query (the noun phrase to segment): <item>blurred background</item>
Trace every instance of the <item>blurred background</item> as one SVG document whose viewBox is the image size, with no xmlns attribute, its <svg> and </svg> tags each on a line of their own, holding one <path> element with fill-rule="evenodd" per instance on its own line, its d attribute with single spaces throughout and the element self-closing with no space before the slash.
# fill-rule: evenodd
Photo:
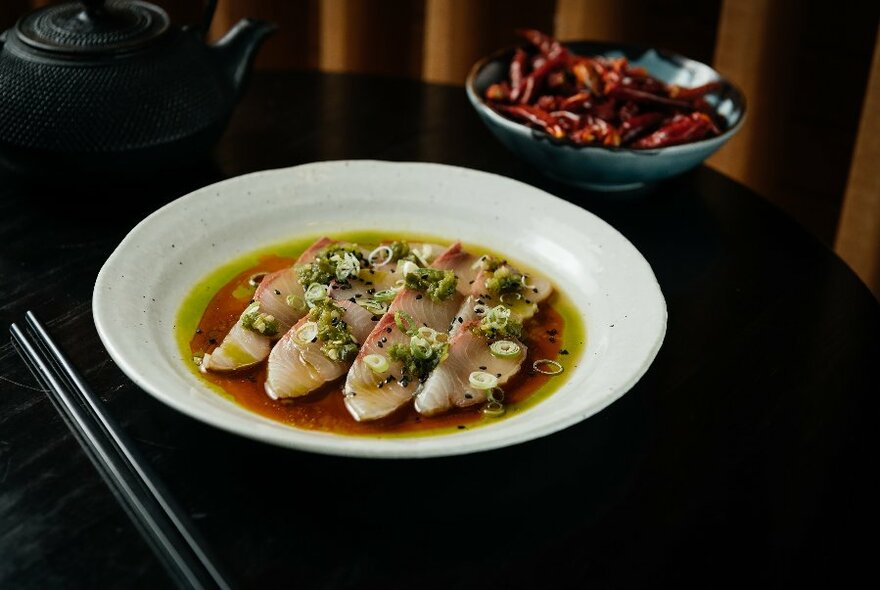
<svg viewBox="0 0 880 590">
<path fill-rule="evenodd" d="M 880 297 L 880 44 L 878 40 L 880 2 L 844 2 L 777 0 L 220 0 L 212 31 L 215 39 L 241 17 L 265 18 L 281 26 L 259 55 L 258 69 L 314 69 L 410 77 L 443 84 L 462 84 L 471 65 L 483 55 L 516 42 L 514 28 L 535 27 L 563 38 L 626 42 L 669 49 L 709 64 L 738 84 L 748 97 L 748 116 L 743 130 L 707 162 L 775 203 L 822 241 L 835 249 Z M 204 0 L 154 0 L 178 23 L 199 22 Z M 0 27 L 6 29 L 31 8 L 51 3 L 46 0 L 3 0 L 0 4 Z"/>
</svg>

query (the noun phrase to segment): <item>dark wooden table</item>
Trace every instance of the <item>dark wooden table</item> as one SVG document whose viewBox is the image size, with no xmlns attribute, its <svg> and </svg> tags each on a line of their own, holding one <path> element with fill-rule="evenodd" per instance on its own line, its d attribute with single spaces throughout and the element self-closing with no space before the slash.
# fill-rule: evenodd
<svg viewBox="0 0 880 590">
<path fill-rule="evenodd" d="M 706 167 L 626 200 L 583 193 L 548 181 L 501 149 L 470 110 L 462 89 L 373 77 L 307 74 L 258 74 L 217 151 L 215 164 L 158 180 L 157 186 L 114 189 L 112 209 L 94 203 L 106 190 L 41 189 L 0 176 L 0 318 L 4 326 L 36 309 L 156 468 L 242 586 L 316 588 L 601 588 L 831 583 L 838 588 L 872 570 L 877 513 L 876 469 L 880 311 L 870 293 L 833 253 L 756 195 Z M 135 387 L 113 364 L 98 341 L 90 312 L 91 288 L 102 263 L 130 228 L 157 206 L 207 182 L 255 170 L 344 157 L 434 161 L 492 171 L 532 183 L 597 213 L 627 236 L 652 264 L 669 304 L 667 340 L 650 370 L 632 391 L 601 413 L 558 434 L 503 450 L 455 458 L 411 461 L 373 461 L 317 456 L 268 446 L 221 432 L 171 410 Z M 4 337 L 0 350 L 0 588 L 165 587 L 168 583 L 162 570 Z"/>
</svg>

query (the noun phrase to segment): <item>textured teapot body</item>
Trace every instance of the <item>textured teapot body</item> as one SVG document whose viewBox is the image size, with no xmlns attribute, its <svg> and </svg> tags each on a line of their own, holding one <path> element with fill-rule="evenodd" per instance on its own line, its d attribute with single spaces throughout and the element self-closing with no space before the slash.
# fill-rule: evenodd
<svg viewBox="0 0 880 590">
<path fill-rule="evenodd" d="M 216 46 L 206 45 L 197 31 L 172 27 L 156 42 L 135 52 L 72 56 L 36 50 L 9 30 L 0 49 L 0 157 L 8 166 L 26 172 L 62 166 L 68 174 L 129 173 L 134 170 L 148 174 L 156 168 L 177 168 L 205 154 L 220 137 L 235 106 L 258 45 L 272 29 L 271 25 L 246 20 Z"/>
</svg>

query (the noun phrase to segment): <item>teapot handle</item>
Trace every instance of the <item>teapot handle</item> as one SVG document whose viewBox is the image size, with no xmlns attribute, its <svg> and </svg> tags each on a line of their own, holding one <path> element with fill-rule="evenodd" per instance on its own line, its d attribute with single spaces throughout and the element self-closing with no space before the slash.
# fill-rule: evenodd
<svg viewBox="0 0 880 590">
<path fill-rule="evenodd" d="M 207 0 L 205 4 L 205 8 L 201 23 L 197 29 L 201 34 L 202 38 L 206 39 L 209 33 L 217 5 L 217 0 Z"/>
</svg>

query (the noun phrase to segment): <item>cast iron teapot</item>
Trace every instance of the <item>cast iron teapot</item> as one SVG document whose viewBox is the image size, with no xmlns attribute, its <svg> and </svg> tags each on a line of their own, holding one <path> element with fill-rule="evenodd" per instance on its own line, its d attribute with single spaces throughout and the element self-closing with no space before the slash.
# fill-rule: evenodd
<svg viewBox="0 0 880 590">
<path fill-rule="evenodd" d="M 204 38 L 213 17 L 216 0 L 208 1 L 202 25 L 181 27 L 172 24 L 161 7 L 139 0 L 93 0 L 50 5 L 22 17 L 13 28 L 0 35 L 0 161 L 23 173 L 87 177 L 151 176 L 158 170 L 186 166 L 207 153 L 221 135 L 244 86 L 258 48 L 275 27 L 268 22 L 246 19 L 239 22 L 216 44 L 207 45 Z"/>
</svg>

